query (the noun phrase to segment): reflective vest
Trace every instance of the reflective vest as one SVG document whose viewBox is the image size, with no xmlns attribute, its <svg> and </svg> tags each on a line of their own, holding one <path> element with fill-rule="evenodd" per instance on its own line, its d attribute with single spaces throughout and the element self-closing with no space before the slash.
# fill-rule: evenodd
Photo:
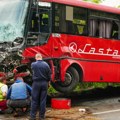
<svg viewBox="0 0 120 120">
<path fill-rule="evenodd" d="M 3 94 L 1 90 L 1 87 L 5 85 L 6 84 L 4 84 L 0 82 L 0 101 L 1 101 L 5 100 L 5 96 L 4 98 Z"/>
</svg>

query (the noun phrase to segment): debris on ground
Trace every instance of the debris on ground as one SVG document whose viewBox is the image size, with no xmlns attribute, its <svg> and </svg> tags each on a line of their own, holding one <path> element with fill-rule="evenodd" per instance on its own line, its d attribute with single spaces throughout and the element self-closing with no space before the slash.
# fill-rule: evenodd
<svg viewBox="0 0 120 120">
<path fill-rule="evenodd" d="M 100 119 L 92 115 L 92 114 L 89 109 L 90 108 L 87 108 L 73 107 L 69 109 L 59 109 L 47 108 L 46 115 L 46 120 L 100 120 Z M 17 117 L 13 117 L 13 114 L 8 114 L 0 115 L 0 120 L 29 120 L 29 113 L 26 115 Z M 79 111 L 81 109 L 86 111 L 82 112 L 84 111 Z M 37 117 L 38 119 L 38 115 L 37 113 Z"/>
<path fill-rule="evenodd" d="M 62 109 L 57 110 L 59 109 L 48 109 L 46 113 L 46 120 L 101 120 L 93 116 L 89 109 L 87 108 L 73 107 L 70 109 L 64 109 L 66 110 Z M 80 109 L 83 110 L 85 111 L 79 111 Z"/>
</svg>

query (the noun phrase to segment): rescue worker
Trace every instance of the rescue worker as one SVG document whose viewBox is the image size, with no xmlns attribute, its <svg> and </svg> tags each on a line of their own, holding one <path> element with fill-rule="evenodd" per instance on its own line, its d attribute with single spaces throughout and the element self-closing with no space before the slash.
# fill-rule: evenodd
<svg viewBox="0 0 120 120">
<path fill-rule="evenodd" d="M 33 73 L 32 79 L 33 77 L 32 92 L 32 98 L 31 107 L 30 116 L 30 120 L 36 120 L 37 107 L 38 109 L 39 107 L 39 118 L 40 120 L 44 120 L 45 118 L 46 105 L 47 93 L 49 83 L 51 79 L 51 71 L 49 66 L 46 62 L 42 60 L 42 57 L 40 53 L 39 53 L 35 55 L 36 62 L 34 62 L 31 64 L 31 68 Z"/>
<path fill-rule="evenodd" d="M 4 77 L 0 77 L 0 113 L 4 113 L 7 108 L 6 102 L 6 98 L 8 90 L 8 86 L 6 84 L 6 78 Z"/>
<path fill-rule="evenodd" d="M 42 32 L 48 33 L 49 31 L 49 21 L 48 16 L 49 18 L 48 14 L 42 14 L 41 23 L 41 27 L 40 25 L 41 29 L 40 27 L 41 31 Z"/>
<path fill-rule="evenodd" d="M 24 82 L 22 77 L 17 77 L 17 79 L 15 81 L 11 86 L 8 91 L 7 97 L 8 101 L 7 102 L 7 106 L 13 109 L 14 111 L 14 115 L 15 117 L 19 115 L 17 110 L 19 109 L 17 108 L 21 108 L 24 113 L 27 109 L 28 108 L 29 108 L 31 100 L 30 101 L 31 90 L 32 90 L 30 86 Z"/>
</svg>

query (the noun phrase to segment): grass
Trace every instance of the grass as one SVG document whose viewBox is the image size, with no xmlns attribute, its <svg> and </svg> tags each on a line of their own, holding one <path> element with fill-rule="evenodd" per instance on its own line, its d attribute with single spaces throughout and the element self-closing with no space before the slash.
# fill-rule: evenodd
<svg viewBox="0 0 120 120">
<path fill-rule="evenodd" d="M 103 88 L 103 89 L 109 86 L 115 87 L 119 87 L 120 85 L 119 83 L 79 83 L 79 86 L 78 84 L 74 91 L 79 91 L 92 89 L 99 88 Z"/>
<path fill-rule="evenodd" d="M 79 83 L 74 90 L 75 92 L 79 92 L 91 89 L 99 88 L 103 88 L 103 89 L 109 86 L 115 87 L 119 87 L 120 85 L 119 83 Z M 49 95 L 50 94 L 55 94 L 60 92 L 56 91 L 50 84 L 50 86 L 48 90 Z"/>
<path fill-rule="evenodd" d="M 48 91 L 48 93 L 53 94 L 55 94 L 59 92 L 57 91 L 56 91 L 50 84 Z"/>
</svg>

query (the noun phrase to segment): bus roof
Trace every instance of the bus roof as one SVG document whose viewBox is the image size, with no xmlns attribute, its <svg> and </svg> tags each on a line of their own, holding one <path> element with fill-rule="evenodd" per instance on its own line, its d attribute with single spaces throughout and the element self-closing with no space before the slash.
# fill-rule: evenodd
<svg viewBox="0 0 120 120">
<path fill-rule="evenodd" d="M 82 7 L 91 9 L 103 11 L 113 13 L 120 14 L 120 9 L 118 8 L 108 6 L 104 5 L 97 4 L 93 3 L 85 2 L 81 0 L 41 0 L 39 1 L 46 2 L 53 2 L 58 3 L 65 4 L 69 5 Z"/>
</svg>

